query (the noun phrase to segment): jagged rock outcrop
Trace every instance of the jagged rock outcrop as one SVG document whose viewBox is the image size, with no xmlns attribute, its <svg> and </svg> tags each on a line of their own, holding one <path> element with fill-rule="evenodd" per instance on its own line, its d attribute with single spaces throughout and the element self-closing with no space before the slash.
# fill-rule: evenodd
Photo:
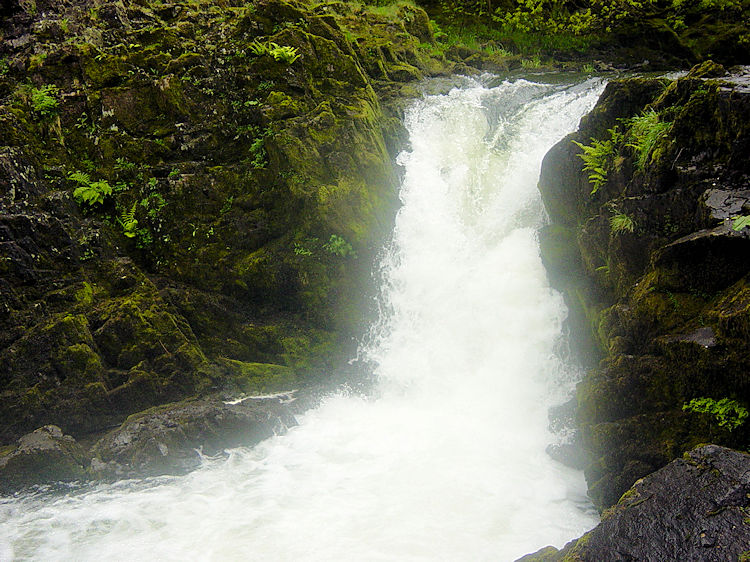
<svg viewBox="0 0 750 562">
<path fill-rule="evenodd" d="M 615 506 L 605 511 L 600 524 L 581 538 L 568 544 L 561 550 L 549 547 L 522 558 L 517 562 L 587 562 L 640 560 L 645 561 L 687 560 L 723 562 L 729 560 L 744 560 L 750 557 L 750 526 L 747 515 L 750 504 L 750 455 L 714 445 L 708 445 L 693 450 L 654 473 L 638 481 L 626 492 Z"/>
<path fill-rule="evenodd" d="M 713 442 L 743 449 L 750 441 L 750 428 L 744 422 L 750 394 L 749 273 L 750 234 L 740 221 L 750 210 L 745 205 L 750 176 L 747 157 L 750 146 L 750 95 L 739 79 L 706 79 L 726 71 L 708 62 L 680 80 L 634 78 L 610 83 L 593 112 L 581 121 L 580 129 L 554 147 L 545 158 L 539 185 L 553 224 L 541 234 L 542 252 L 555 283 L 564 290 L 577 332 L 592 336 L 579 344 L 593 366 L 578 388 L 578 415 L 582 442 L 591 460 L 586 469 L 592 499 L 601 510 L 611 505 L 636 481 L 700 443 Z"/>
</svg>

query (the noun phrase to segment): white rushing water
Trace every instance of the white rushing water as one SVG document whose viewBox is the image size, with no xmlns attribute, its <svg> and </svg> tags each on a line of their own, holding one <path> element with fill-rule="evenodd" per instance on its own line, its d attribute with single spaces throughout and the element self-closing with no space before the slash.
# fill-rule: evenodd
<svg viewBox="0 0 750 562">
<path fill-rule="evenodd" d="M 208 460 L 205 467 L 186 476 L 96 486 L 65 495 L 36 494 L 0 500 L 0 560 L 242 560 L 275 561 L 509 561 L 549 544 L 560 546 L 596 525 L 596 517 L 586 500 L 582 474 L 551 461 L 544 448 L 556 438 L 548 431 L 548 409 L 568 398 L 578 372 L 561 357 L 562 327 L 566 312 L 561 296 L 551 289 L 540 259 L 536 232 L 545 219 L 536 185 L 542 156 L 557 141 L 576 127 L 581 116 L 592 108 L 603 86 L 597 79 L 573 86 L 542 84 L 521 80 L 485 85 L 466 79 L 460 88 L 416 102 L 406 117 L 412 147 L 398 158 L 406 170 L 392 249 L 383 262 L 383 316 L 363 354 L 377 365 L 378 397 L 335 395 L 300 418 L 300 425 L 251 449 L 234 449 L 227 460 Z"/>
</svg>

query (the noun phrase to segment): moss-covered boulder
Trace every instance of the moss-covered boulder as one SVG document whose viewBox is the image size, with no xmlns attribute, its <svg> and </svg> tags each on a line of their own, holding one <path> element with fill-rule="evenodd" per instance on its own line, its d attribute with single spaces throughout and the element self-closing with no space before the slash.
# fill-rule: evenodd
<svg viewBox="0 0 750 562">
<path fill-rule="evenodd" d="M 87 461 L 83 448 L 69 435 L 64 435 L 59 426 L 47 425 L 21 437 L 16 444 L 0 448 L 0 493 L 10 493 L 22 488 L 38 484 L 78 481 L 87 479 Z"/>
</svg>

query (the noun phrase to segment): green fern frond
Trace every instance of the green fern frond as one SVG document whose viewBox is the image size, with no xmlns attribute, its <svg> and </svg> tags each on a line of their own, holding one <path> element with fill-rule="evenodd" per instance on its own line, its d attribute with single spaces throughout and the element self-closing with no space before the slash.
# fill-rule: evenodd
<svg viewBox="0 0 750 562">
<path fill-rule="evenodd" d="M 89 185 L 91 181 L 89 174 L 83 172 L 77 171 L 69 174 L 68 179 L 77 183 L 81 185 Z"/>
<path fill-rule="evenodd" d="M 623 232 L 634 232 L 635 228 L 635 223 L 632 218 L 627 215 L 620 213 L 613 215 L 610 219 L 610 229 L 613 234 L 619 234 Z"/>
<path fill-rule="evenodd" d="M 123 228 L 123 234 L 129 238 L 134 238 L 137 234 L 138 221 L 135 217 L 137 202 L 135 202 L 129 210 L 123 210 L 119 218 L 119 222 Z"/>
<path fill-rule="evenodd" d="M 261 43 L 256 40 L 251 43 L 248 48 L 254 55 L 259 56 L 263 56 L 269 52 L 269 47 Z"/>
</svg>

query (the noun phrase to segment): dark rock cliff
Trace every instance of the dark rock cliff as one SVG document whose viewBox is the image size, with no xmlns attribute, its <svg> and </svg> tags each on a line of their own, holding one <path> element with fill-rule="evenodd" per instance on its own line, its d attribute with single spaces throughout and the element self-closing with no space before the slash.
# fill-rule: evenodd
<svg viewBox="0 0 750 562">
<path fill-rule="evenodd" d="M 545 159 L 539 184 L 553 224 L 542 233 L 542 250 L 554 282 L 564 290 L 578 331 L 593 336 L 578 345 L 593 366 L 578 389 L 578 417 L 584 449 L 589 456 L 586 471 L 591 497 L 601 510 L 613 504 L 636 481 L 701 443 L 712 442 L 744 450 L 750 441 L 750 424 L 744 423 L 750 403 L 750 261 L 750 236 L 742 221 L 750 211 L 750 165 L 750 94 L 741 77 L 725 76 L 723 69 L 707 62 L 679 80 L 634 78 L 610 83 L 593 112 L 582 120 L 579 130 L 555 146 Z"/>
</svg>

